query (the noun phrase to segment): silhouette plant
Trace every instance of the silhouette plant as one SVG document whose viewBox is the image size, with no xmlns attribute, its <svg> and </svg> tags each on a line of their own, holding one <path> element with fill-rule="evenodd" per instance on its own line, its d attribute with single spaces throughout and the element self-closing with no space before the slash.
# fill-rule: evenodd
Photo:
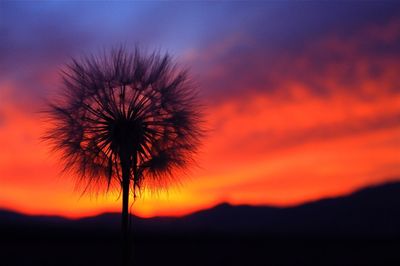
<svg viewBox="0 0 400 266">
<path fill-rule="evenodd" d="M 61 152 L 65 171 L 73 171 L 86 186 L 97 191 L 103 188 L 117 187 L 122 193 L 122 255 L 123 265 L 127 265 L 130 259 L 129 236 L 129 215 L 128 206 L 130 193 L 134 198 L 145 189 L 157 189 L 170 183 L 180 171 L 185 170 L 192 162 L 202 135 L 201 122 L 202 117 L 198 103 L 197 93 L 189 78 L 186 70 L 180 70 L 168 54 L 163 55 L 159 53 L 143 54 L 139 49 L 129 52 L 123 47 L 99 56 L 91 56 L 70 62 L 62 73 L 63 83 L 63 93 L 51 103 L 48 112 L 52 125 L 45 137 L 51 143 L 54 150 Z"/>
</svg>

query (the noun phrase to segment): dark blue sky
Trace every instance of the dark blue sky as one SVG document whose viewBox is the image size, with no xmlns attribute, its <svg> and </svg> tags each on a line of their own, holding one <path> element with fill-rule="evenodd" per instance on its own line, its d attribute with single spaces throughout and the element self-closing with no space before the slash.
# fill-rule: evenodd
<svg viewBox="0 0 400 266">
<path fill-rule="evenodd" d="M 3 1 L 0 5 L 0 31 L 2 39 L 0 46 L 0 70 L 2 74 L 0 82 L 6 80 L 16 83 L 19 89 L 33 97 L 46 93 L 55 85 L 42 76 L 54 75 L 70 58 L 89 53 L 94 53 L 122 43 L 128 46 L 139 45 L 149 50 L 156 49 L 170 52 L 192 67 L 206 94 L 216 92 L 223 95 L 233 85 L 225 79 L 215 79 L 209 72 L 217 66 L 230 69 L 228 74 L 241 77 L 257 86 L 258 82 L 266 85 L 265 72 L 257 68 L 269 69 L 274 68 L 275 62 L 281 60 L 281 55 L 295 56 L 299 53 L 303 53 L 312 43 L 332 34 L 346 38 L 371 25 L 383 25 L 400 16 L 400 6 L 394 2 L 369 2 L 365 1 L 345 2 L 303 2 L 287 1 L 265 2 L 135 2 L 24 2 Z M 261 59 L 265 61 L 247 73 L 236 68 L 237 60 L 250 65 Z M 400 45 L 393 52 L 398 54 Z"/>
</svg>

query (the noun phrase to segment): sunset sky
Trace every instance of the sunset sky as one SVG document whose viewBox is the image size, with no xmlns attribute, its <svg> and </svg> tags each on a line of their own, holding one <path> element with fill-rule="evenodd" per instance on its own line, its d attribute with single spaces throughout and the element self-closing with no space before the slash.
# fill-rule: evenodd
<svg viewBox="0 0 400 266">
<path fill-rule="evenodd" d="M 122 44 L 131 47 L 137 45 L 151 51 L 155 49 L 172 54 L 181 66 L 188 67 L 201 92 L 205 107 L 208 134 L 202 145 L 197 166 L 178 184 L 156 194 L 145 193 L 132 206 L 133 213 L 145 217 L 160 215 L 182 215 L 221 203 L 261 205 L 288 206 L 328 197 L 343 195 L 367 186 L 400 179 L 400 5 L 393 2 L 290 2 L 106 2 L 2 2 L 0 6 L 0 207 L 25 213 L 78 217 L 121 210 L 121 199 L 116 191 L 107 195 L 82 194 L 74 185 L 74 177 L 59 172 L 62 167 L 58 158 L 41 139 L 47 125 L 41 113 L 45 102 L 61 90 L 59 72 L 71 58 L 97 52 Z"/>
</svg>

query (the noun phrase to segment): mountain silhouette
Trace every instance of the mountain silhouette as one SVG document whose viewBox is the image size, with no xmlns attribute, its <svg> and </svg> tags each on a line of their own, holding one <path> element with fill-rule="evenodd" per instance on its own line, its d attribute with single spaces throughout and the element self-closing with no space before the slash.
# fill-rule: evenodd
<svg viewBox="0 0 400 266">
<path fill-rule="evenodd" d="M 362 189 L 348 195 L 335 198 L 324 199 L 291 207 L 281 208 L 266 206 L 233 206 L 226 203 L 182 217 L 158 217 L 148 218 L 132 217 L 133 243 L 135 266 L 182 265 L 200 266 L 241 265 L 395 265 L 400 265 L 400 184 L 395 182 Z M 0 265 L 10 266 L 55 265 L 61 266 L 80 265 L 120 265 L 120 213 L 106 213 L 96 216 L 73 220 L 55 216 L 30 216 L 4 210 L 0 214 Z"/>
<path fill-rule="evenodd" d="M 253 234 L 314 236 L 362 236 L 393 237 L 400 236 L 400 182 L 396 182 L 365 188 L 348 195 L 335 198 L 324 199 L 292 207 L 278 208 L 279 207 L 241 205 L 235 206 L 225 203 L 216 206 L 210 209 L 200 211 L 181 217 L 161 217 L 147 218 L 133 217 L 133 229 L 139 233 L 171 233 L 175 234 L 184 233 L 202 234 L 206 233 L 215 234 L 242 234 L 249 235 Z M 37 227 L 69 228 L 97 230 L 119 230 L 120 222 L 120 213 L 107 213 L 96 216 L 72 220 L 56 216 L 28 216 L 4 210 L 0 212 L 0 228 Z"/>
</svg>

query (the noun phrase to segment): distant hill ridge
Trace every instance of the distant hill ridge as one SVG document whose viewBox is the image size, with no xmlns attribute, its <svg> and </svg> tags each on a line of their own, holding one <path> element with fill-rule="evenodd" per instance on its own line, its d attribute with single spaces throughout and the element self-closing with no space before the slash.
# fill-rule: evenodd
<svg viewBox="0 0 400 266">
<path fill-rule="evenodd" d="M 338 236 L 359 236 L 396 237 L 400 236 L 400 182 L 393 182 L 359 190 L 349 195 L 335 198 L 323 199 L 297 206 L 284 208 L 263 206 L 250 206 L 246 205 L 234 206 L 224 203 L 209 209 L 196 212 L 186 216 L 177 218 L 173 217 L 163 217 L 145 218 L 133 217 L 133 230 L 139 233 L 169 233 L 173 234 L 186 233 L 243 234 L 293 235 Z M 37 227 L 44 228 L 50 227 L 59 229 L 70 228 L 86 229 L 119 230 L 120 220 L 120 213 L 107 213 L 96 216 L 73 220 L 55 216 L 28 216 L 7 211 L 0 211 L 0 229 L 15 228 L 33 228 Z"/>
</svg>

